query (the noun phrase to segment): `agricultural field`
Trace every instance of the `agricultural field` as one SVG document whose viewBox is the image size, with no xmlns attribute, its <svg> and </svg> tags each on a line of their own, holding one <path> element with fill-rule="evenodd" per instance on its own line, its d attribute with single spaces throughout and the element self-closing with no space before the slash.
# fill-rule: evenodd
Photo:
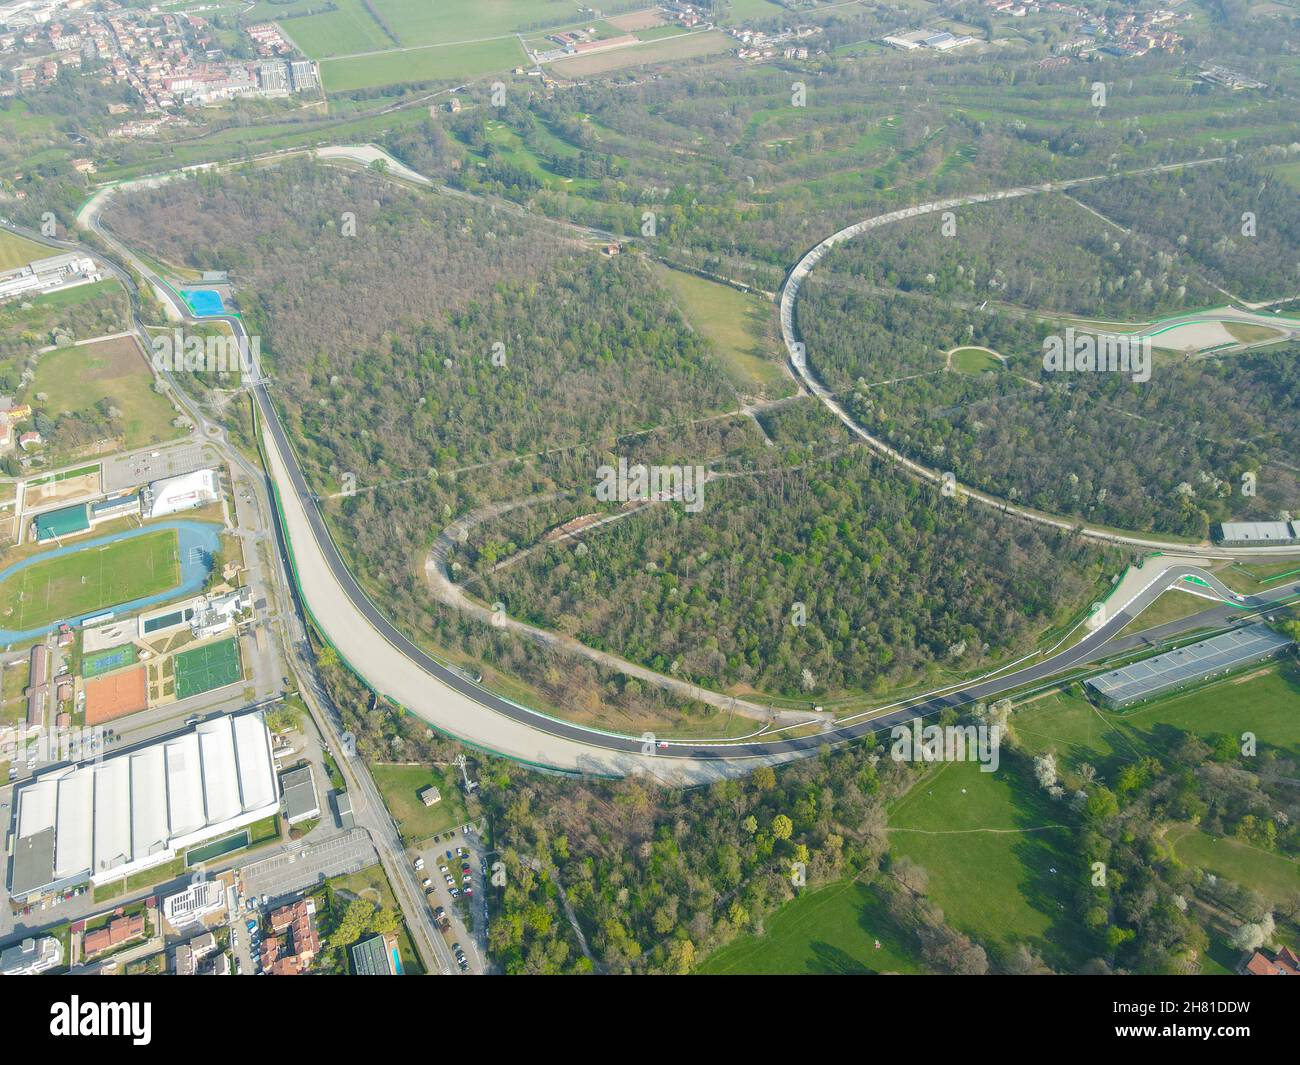
<svg viewBox="0 0 1300 1065">
<path fill-rule="evenodd" d="M 281 18 L 280 23 L 283 29 L 305 54 L 314 59 L 322 59 L 330 56 L 362 53 L 396 47 L 396 43 L 372 17 L 361 0 L 333 0 L 334 10 L 293 18 Z"/>
<path fill-rule="evenodd" d="M 694 58 L 727 51 L 731 46 L 731 39 L 718 32 L 692 32 L 635 45 L 559 60 L 549 65 L 558 76 L 569 78 L 581 78 L 631 67 Z"/>
<path fill-rule="evenodd" d="M 419 0 L 335 0 L 335 10 L 283 18 L 281 24 L 294 41 L 312 58 L 323 60 L 322 75 L 327 91 L 341 92 L 407 82 L 465 79 L 512 68 L 526 60 L 516 33 L 532 31 L 542 38 L 549 29 L 579 24 L 581 6 L 570 0 L 447 0 L 433 5 Z"/>
<path fill-rule="evenodd" d="M 423 0 L 370 0 L 380 19 L 387 23 L 404 46 L 472 42 L 537 29 L 548 29 L 577 24 L 581 17 L 582 5 L 572 0 L 438 0 L 437 4 Z"/>
<path fill-rule="evenodd" d="M 467 79 L 510 68 L 523 62 L 526 57 L 516 37 L 505 38 L 455 46 L 440 45 L 416 47 L 409 50 L 394 50 L 353 58 L 327 60 L 321 63 L 322 80 L 327 91 L 341 92 L 407 82 Z"/>
<path fill-rule="evenodd" d="M 0 603 L 9 604 L 0 610 L 0 624 L 9 629 L 25 632 L 64 618 L 71 618 L 162 592 L 179 585 L 178 536 L 174 529 L 166 529 L 95 548 L 89 548 L 31 564 L 0 581 Z"/>
</svg>

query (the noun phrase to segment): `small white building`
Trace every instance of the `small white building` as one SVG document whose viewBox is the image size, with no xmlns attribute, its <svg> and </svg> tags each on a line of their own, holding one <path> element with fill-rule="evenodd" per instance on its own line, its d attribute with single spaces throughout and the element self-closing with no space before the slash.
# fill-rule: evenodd
<svg viewBox="0 0 1300 1065">
<path fill-rule="evenodd" d="M 198 639 L 206 639 L 221 634 L 231 627 L 239 614 L 251 609 L 252 604 L 251 591 L 248 587 L 243 587 L 227 594 L 207 601 L 202 601 L 196 606 L 190 622 L 192 634 Z"/>
</svg>

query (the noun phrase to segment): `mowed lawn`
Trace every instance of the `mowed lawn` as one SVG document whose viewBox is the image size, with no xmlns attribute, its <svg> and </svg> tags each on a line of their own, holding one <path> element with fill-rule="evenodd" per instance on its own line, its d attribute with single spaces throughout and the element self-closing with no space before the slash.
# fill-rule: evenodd
<svg viewBox="0 0 1300 1065">
<path fill-rule="evenodd" d="M 466 816 L 459 789 L 452 774 L 445 775 L 424 765 L 407 765 L 378 763 L 371 766 L 372 775 L 388 809 L 397 822 L 402 836 L 408 841 L 422 840 L 451 829 L 465 822 Z M 419 792 L 428 785 L 436 786 L 442 795 L 441 801 L 427 808 L 418 796 Z"/>
<path fill-rule="evenodd" d="M 891 854 L 895 859 L 907 855 L 929 873 L 928 896 L 944 910 L 947 922 L 996 952 L 1004 952 L 1019 942 L 1027 943 L 1055 967 L 1068 968 L 1086 958 L 1087 944 L 1071 902 L 1073 889 L 1084 874 L 1072 853 L 1073 835 L 1068 807 L 1053 802 L 1006 766 L 992 773 L 983 773 L 974 762 L 940 764 L 899 801 L 890 813 Z"/>
<path fill-rule="evenodd" d="M 760 975 L 917 973 L 922 970 L 871 888 L 856 880 L 846 880 L 800 895 L 768 920 L 764 935 L 746 935 L 711 955 L 697 971 L 705 975 L 752 974 Z"/>
<path fill-rule="evenodd" d="M 120 412 L 124 428 L 124 448 L 135 448 L 179 437 L 183 432 L 171 424 L 177 413 L 168 400 L 154 391 L 152 372 L 136 341 L 130 336 L 100 342 L 57 349 L 45 353 L 38 358 L 35 377 L 23 398 L 53 414 L 86 411 L 105 399 Z M 38 392 L 49 397 L 43 403 L 34 399 Z"/>
<path fill-rule="evenodd" d="M 0 603 L 6 604 L 0 622 L 6 628 L 23 632 L 61 619 L 79 616 L 168 590 L 179 585 L 178 535 L 175 529 L 167 529 L 96 548 L 90 548 L 28 566 L 0 583 Z"/>
</svg>

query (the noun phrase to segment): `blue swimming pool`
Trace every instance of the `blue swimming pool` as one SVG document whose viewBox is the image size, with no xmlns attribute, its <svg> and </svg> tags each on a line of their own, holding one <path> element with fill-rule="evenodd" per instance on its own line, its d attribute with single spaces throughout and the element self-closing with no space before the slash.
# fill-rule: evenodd
<svg viewBox="0 0 1300 1065">
<path fill-rule="evenodd" d="M 36 563 L 167 529 L 177 529 L 180 558 L 180 582 L 175 588 L 129 602 L 99 609 L 76 617 L 58 619 L 43 627 L 25 631 L 16 631 L 0 628 L 0 645 L 29 640 L 54 630 L 61 624 L 77 625 L 86 619 L 109 612 L 121 614 L 166 602 L 181 595 L 192 595 L 200 591 L 212 567 L 213 559 L 219 548 L 220 525 L 192 521 L 175 520 L 149 524 L 108 536 L 100 537 L 39 553 L 12 565 L 0 571 L 0 581 Z"/>
<path fill-rule="evenodd" d="M 182 289 L 181 294 L 193 314 L 200 317 L 207 316 L 222 315 L 227 313 L 222 297 L 218 291 L 211 289 Z"/>
</svg>

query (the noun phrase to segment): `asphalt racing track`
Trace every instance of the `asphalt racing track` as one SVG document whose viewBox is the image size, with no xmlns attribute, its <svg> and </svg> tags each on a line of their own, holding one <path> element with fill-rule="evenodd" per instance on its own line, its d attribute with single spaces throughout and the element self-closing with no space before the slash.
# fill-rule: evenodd
<svg viewBox="0 0 1300 1065">
<path fill-rule="evenodd" d="M 1261 608 L 1300 592 L 1300 583 L 1243 601 L 1207 571 L 1185 560 L 1149 559 L 1141 573 L 1140 589 L 1084 638 L 1040 660 L 863 713 L 816 734 L 787 735 L 774 728 L 747 739 L 707 741 L 664 740 L 611 733 L 574 724 L 509 701 L 434 658 L 397 630 L 354 579 L 333 541 L 276 410 L 265 378 L 252 384 L 268 475 L 278 504 L 280 546 L 293 573 L 300 606 L 344 660 L 370 688 L 446 734 L 479 748 L 533 765 L 573 773 L 612 776 L 645 773 L 675 784 L 700 783 L 809 755 L 826 746 L 856 740 L 916 717 L 995 698 L 1103 657 L 1110 642 L 1163 591 L 1190 576 L 1197 578 L 1225 602 Z M 808 254 L 792 271 L 781 296 L 781 320 L 796 372 L 857 434 L 913 474 L 935 480 L 938 475 L 905 459 L 852 423 L 808 369 L 794 337 L 794 299 L 800 282 L 829 246 L 881 222 L 873 219 L 835 235 Z M 189 321 L 188 309 L 151 268 L 100 226 L 97 205 L 79 217 L 169 300 L 180 317 Z M 890 220 L 958 205 L 1063 187 L 1059 185 L 988 194 L 922 206 L 887 216 Z M 1222 556 L 1241 552 L 1201 550 L 1087 530 L 1101 538 L 1142 546 Z M 239 317 L 220 318 L 240 337 L 247 337 Z M 1067 523 L 1026 512 L 1026 516 L 1069 528 Z M 989 504 L 1008 511 L 1005 502 L 984 497 Z"/>
</svg>

